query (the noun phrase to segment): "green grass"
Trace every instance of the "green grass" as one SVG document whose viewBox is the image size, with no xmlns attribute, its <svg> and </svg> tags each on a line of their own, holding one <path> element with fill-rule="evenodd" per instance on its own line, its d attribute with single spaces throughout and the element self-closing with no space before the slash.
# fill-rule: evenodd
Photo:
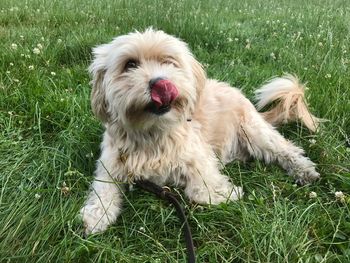
<svg viewBox="0 0 350 263">
<path fill-rule="evenodd" d="M 185 246 L 174 209 L 147 193 L 137 190 L 127 193 L 122 215 L 105 233 L 84 238 L 82 225 L 77 214 L 85 199 L 99 152 L 102 128 L 91 112 L 89 98 L 90 89 L 87 68 L 91 60 L 91 47 L 110 41 L 114 36 L 152 26 L 184 39 L 197 57 L 205 66 L 209 76 L 242 88 L 249 98 L 262 81 L 285 72 L 294 73 L 307 82 L 309 89 L 307 93 L 312 110 L 317 116 L 328 119 L 317 134 L 311 134 L 298 124 L 287 125 L 280 129 L 285 136 L 305 148 L 307 153 L 318 165 L 323 180 L 310 186 L 296 187 L 280 168 L 257 161 L 245 164 L 233 163 L 224 170 L 236 184 L 242 184 L 246 193 L 242 201 L 216 206 L 204 206 L 192 205 L 185 199 L 199 262 L 350 262 L 350 152 L 346 142 L 350 133 L 350 3 L 346 0 L 296 0 L 234 1 L 212 0 L 205 1 L 115 0 L 84 1 L 15 0 L 0 2 L 0 248 L 0 262 L 185 262 Z M 345 202 L 338 202 L 333 194 L 342 190 L 346 195 Z M 309 199 L 310 191 L 317 192 L 317 198 Z M 32 52 L 42 44 L 39 55 Z M 65 184 L 70 190 L 64 191 Z"/>
</svg>

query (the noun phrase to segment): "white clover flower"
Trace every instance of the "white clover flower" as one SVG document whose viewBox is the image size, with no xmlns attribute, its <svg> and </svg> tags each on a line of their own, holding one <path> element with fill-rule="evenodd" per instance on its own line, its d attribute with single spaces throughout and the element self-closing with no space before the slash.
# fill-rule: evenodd
<svg viewBox="0 0 350 263">
<path fill-rule="evenodd" d="M 345 202 L 345 194 L 341 191 L 336 191 L 335 193 L 335 197 L 337 201 L 339 201 L 343 203 Z"/>
<path fill-rule="evenodd" d="M 10 66 L 14 66 L 14 63 L 10 62 L 9 64 Z"/>
<path fill-rule="evenodd" d="M 309 139 L 310 144 L 312 145 L 316 144 L 316 140 L 314 139 Z"/>
<path fill-rule="evenodd" d="M 85 155 L 87 159 L 88 158 L 92 158 L 93 157 L 93 153 L 91 152 Z M 77 128 L 78 128 L 78 127 L 77 126 Z"/>
<path fill-rule="evenodd" d="M 37 46 L 37 48 L 41 49 L 39 50 L 43 49 L 43 47 L 41 43 L 38 43 Z"/>
<path fill-rule="evenodd" d="M 29 65 L 28 69 L 31 70 L 35 69 L 34 68 L 34 66 L 33 65 Z"/>
<path fill-rule="evenodd" d="M 41 52 L 39 48 L 34 48 L 33 51 L 33 53 L 38 55 L 39 53 L 40 55 L 40 51 Z"/>
<path fill-rule="evenodd" d="M 35 196 L 36 199 L 40 199 L 41 195 L 40 195 L 36 193 Z"/>
<path fill-rule="evenodd" d="M 317 198 L 317 193 L 313 191 L 309 193 L 309 197 L 310 199 L 314 199 Z"/>
<path fill-rule="evenodd" d="M 56 73 L 54 72 L 49 73 L 53 76 L 56 76 Z"/>
<path fill-rule="evenodd" d="M 13 43 L 11 45 L 11 49 L 16 50 L 17 50 L 18 46 L 17 44 Z"/>
<path fill-rule="evenodd" d="M 63 181 L 62 186 L 60 189 L 62 194 L 67 195 L 70 193 L 70 188 L 68 187 L 67 186 L 65 182 L 64 183 Z"/>
<path fill-rule="evenodd" d="M 341 198 L 344 197 L 344 193 L 341 191 L 336 191 L 335 194 L 336 199 L 337 198 Z"/>
<path fill-rule="evenodd" d="M 276 60 L 276 57 L 274 53 L 272 52 L 270 55 L 270 57 L 274 60 Z"/>
</svg>

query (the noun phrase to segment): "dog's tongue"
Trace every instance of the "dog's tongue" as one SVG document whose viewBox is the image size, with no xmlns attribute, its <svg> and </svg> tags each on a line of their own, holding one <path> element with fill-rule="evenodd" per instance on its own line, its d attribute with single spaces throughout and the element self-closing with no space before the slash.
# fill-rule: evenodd
<svg viewBox="0 0 350 263">
<path fill-rule="evenodd" d="M 178 91 L 176 87 L 171 81 L 165 79 L 161 79 L 154 83 L 151 89 L 151 98 L 154 103 L 155 103 L 157 107 L 160 107 L 164 105 L 169 105 L 178 95 Z"/>
</svg>

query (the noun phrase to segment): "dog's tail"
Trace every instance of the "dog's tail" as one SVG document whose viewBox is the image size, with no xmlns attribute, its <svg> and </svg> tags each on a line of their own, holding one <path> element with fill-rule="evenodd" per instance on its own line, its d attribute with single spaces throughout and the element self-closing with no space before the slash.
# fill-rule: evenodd
<svg viewBox="0 0 350 263">
<path fill-rule="evenodd" d="M 260 110 L 274 102 L 275 102 L 274 106 L 267 111 L 261 113 L 265 120 L 271 124 L 276 125 L 293 121 L 300 121 L 311 131 L 315 132 L 319 126 L 320 122 L 324 120 L 318 118 L 311 114 L 306 103 L 304 94 L 305 86 L 299 81 L 297 77 L 290 75 L 286 75 L 279 78 L 275 78 L 271 80 L 255 92 L 255 98 L 257 102 L 256 106 L 258 110 Z"/>
</svg>

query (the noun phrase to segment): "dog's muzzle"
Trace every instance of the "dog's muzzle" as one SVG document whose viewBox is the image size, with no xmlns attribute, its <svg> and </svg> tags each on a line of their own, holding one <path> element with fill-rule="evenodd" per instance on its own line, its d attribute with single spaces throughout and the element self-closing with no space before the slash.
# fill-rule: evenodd
<svg viewBox="0 0 350 263">
<path fill-rule="evenodd" d="M 149 85 L 151 96 L 151 103 L 147 106 L 147 110 L 155 114 L 160 115 L 164 114 L 170 111 L 171 107 L 171 103 L 176 99 L 178 95 L 178 91 L 176 87 L 170 80 L 162 78 L 155 78 L 150 80 Z"/>
</svg>

